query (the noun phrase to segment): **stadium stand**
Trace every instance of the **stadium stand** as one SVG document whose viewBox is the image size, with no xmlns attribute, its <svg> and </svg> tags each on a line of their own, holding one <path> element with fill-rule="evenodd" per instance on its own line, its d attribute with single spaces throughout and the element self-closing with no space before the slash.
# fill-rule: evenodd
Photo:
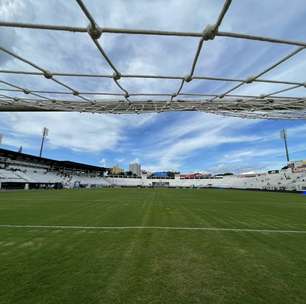
<svg viewBox="0 0 306 304">
<path fill-rule="evenodd" d="M 104 175 L 110 169 L 67 161 L 59 161 L 7 150 L 3 149 L 0 149 L 0 188 L 4 189 L 19 188 L 29 189 L 30 188 L 69 188 L 80 187 L 109 186 L 110 184 L 105 180 Z"/>
<path fill-rule="evenodd" d="M 166 172 L 159 172 L 149 175 L 143 173 L 141 177 L 131 177 L 124 175 L 119 176 L 107 175 L 112 170 L 107 168 L 66 161 L 61 161 L 49 159 L 12 151 L 0 149 L 0 189 L 16 189 L 51 188 L 62 189 L 60 188 L 99 187 L 173 187 L 206 188 L 214 187 L 219 188 L 250 189 L 277 191 L 306 191 L 306 161 L 299 161 L 291 162 L 286 166 L 279 170 L 274 170 L 263 173 L 253 173 L 236 175 L 232 174 L 221 174 L 213 176 L 208 174 L 202 175 L 198 173 L 192 174 L 174 174 L 171 176 Z"/>
</svg>

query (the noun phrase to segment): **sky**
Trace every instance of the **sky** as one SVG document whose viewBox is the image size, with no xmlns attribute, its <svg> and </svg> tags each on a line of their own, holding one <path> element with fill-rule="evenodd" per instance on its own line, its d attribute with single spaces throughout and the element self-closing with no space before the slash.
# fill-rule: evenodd
<svg viewBox="0 0 306 304">
<path fill-rule="evenodd" d="M 306 159 L 306 120 L 261 120 L 226 117 L 198 112 L 179 112 L 132 115 L 69 113 L 1 113 L 0 115 L 0 132 L 3 136 L 2 148 L 17 150 L 22 145 L 23 152 L 38 155 L 40 146 L 42 127 L 49 127 L 49 135 L 45 143 L 44 156 L 55 159 L 68 160 L 109 167 L 117 165 L 127 169 L 130 162 L 140 162 L 143 168 L 151 171 L 174 170 L 184 172 L 239 172 L 262 171 L 281 168 L 286 162 L 284 147 L 278 132 L 283 128 L 287 129 L 290 156 L 292 160 Z M 209 24 L 214 23 L 223 5 L 222 0 L 155 0 L 115 0 L 109 1 L 83 0 L 101 27 L 114 27 L 201 32 Z M 0 28 L 0 45 L 51 71 L 66 72 L 113 74 L 86 34 L 6 28 Z M 199 38 L 188 38 L 109 34 L 103 33 L 99 41 L 120 72 L 127 74 L 145 74 L 188 75 Z M 220 27 L 220 31 L 229 31 L 301 41 L 306 41 L 306 11 L 305 0 L 271 0 L 267 1 L 245 0 L 234 0 Z M 199 76 L 206 76 L 246 78 L 260 72 L 296 48 L 292 46 L 218 37 L 204 44 L 195 72 Z M 76 26 L 87 26 L 87 21 L 74 0 L 0 0 L 0 20 Z M 179 80 L 120 79 L 120 83 L 132 93 L 174 93 L 179 87 Z M 306 50 L 262 77 L 266 79 L 296 81 L 305 81 L 306 61 Z M 79 91 L 105 91 L 120 93 L 111 79 L 62 77 L 57 78 Z M 29 76 L 0 73 L 0 79 L 34 90 L 62 90 L 64 89 L 40 76 Z M 194 80 L 184 86 L 183 93 L 223 93 L 234 85 L 223 82 L 200 80 Z M 243 86 L 235 92 L 239 94 L 265 94 L 288 86 L 278 84 L 253 83 Z M 33 68 L 7 55 L 0 51 L 0 70 L 14 70 L 33 71 Z M 283 96 L 305 96 L 306 88 L 301 88 L 278 95 Z M 20 93 L 4 91 L 6 95 L 25 97 Z M 0 89 L 9 89 L 5 84 L 0 83 Z M 67 97 L 59 94 L 57 98 Z"/>
</svg>

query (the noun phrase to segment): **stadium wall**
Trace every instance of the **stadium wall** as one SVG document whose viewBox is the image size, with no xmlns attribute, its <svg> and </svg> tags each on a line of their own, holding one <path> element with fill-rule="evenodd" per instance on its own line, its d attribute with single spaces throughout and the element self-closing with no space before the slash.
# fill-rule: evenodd
<svg viewBox="0 0 306 304">
<path fill-rule="evenodd" d="M 179 175 L 172 179 L 149 179 L 144 175 L 140 178 L 105 177 L 105 179 L 111 186 L 128 187 L 152 187 L 157 185 L 169 187 L 203 188 L 222 188 L 245 189 L 271 190 L 280 191 L 304 191 L 306 188 L 306 171 L 298 172 L 293 172 L 291 168 L 283 170 L 276 173 L 268 173 L 254 174 L 253 176 L 233 175 L 220 178 L 190 179 L 180 179 Z"/>
<path fill-rule="evenodd" d="M 173 178 L 151 178 L 145 174 L 138 178 L 122 176 L 112 177 L 103 176 L 107 169 L 69 162 L 57 162 L 52 160 L 34 157 L 22 154 L 4 154 L 3 149 L 0 157 L 0 189 L 14 189 L 52 188 L 61 189 L 59 188 L 99 187 L 171 187 L 206 188 L 222 188 L 245 189 L 252 189 L 278 191 L 306 191 L 306 161 L 292 162 L 280 170 L 271 171 L 264 173 L 241 175 L 230 175 L 200 178 L 194 178 L 182 179 L 180 175 L 176 174 Z"/>
</svg>

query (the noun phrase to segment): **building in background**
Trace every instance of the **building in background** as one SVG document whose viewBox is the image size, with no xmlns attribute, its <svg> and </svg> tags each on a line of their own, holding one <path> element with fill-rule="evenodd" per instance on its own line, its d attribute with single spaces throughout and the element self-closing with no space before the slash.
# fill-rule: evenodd
<svg viewBox="0 0 306 304">
<path fill-rule="evenodd" d="M 129 171 L 130 171 L 137 176 L 141 176 L 141 165 L 138 163 L 133 163 L 129 164 Z"/>
<path fill-rule="evenodd" d="M 114 166 L 113 168 L 112 166 L 111 173 L 111 174 L 116 175 L 121 174 L 125 171 L 123 169 L 118 166 Z"/>
</svg>

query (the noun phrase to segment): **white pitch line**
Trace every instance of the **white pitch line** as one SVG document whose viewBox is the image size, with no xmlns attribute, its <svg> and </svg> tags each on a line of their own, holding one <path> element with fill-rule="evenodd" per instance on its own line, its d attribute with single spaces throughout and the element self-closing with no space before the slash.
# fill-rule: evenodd
<svg viewBox="0 0 306 304">
<path fill-rule="evenodd" d="M 229 228 L 207 227 L 188 227 L 154 226 L 83 226 L 49 225 L 15 225 L 5 224 L 0 226 L 0 228 L 24 228 L 55 229 L 64 229 L 87 230 L 131 230 L 136 229 L 159 230 L 188 230 L 211 231 L 220 231 L 243 232 L 249 232 L 270 233 L 287 233 L 306 234 L 306 230 L 287 230 L 265 229 L 259 229 L 237 228 Z"/>
</svg>

